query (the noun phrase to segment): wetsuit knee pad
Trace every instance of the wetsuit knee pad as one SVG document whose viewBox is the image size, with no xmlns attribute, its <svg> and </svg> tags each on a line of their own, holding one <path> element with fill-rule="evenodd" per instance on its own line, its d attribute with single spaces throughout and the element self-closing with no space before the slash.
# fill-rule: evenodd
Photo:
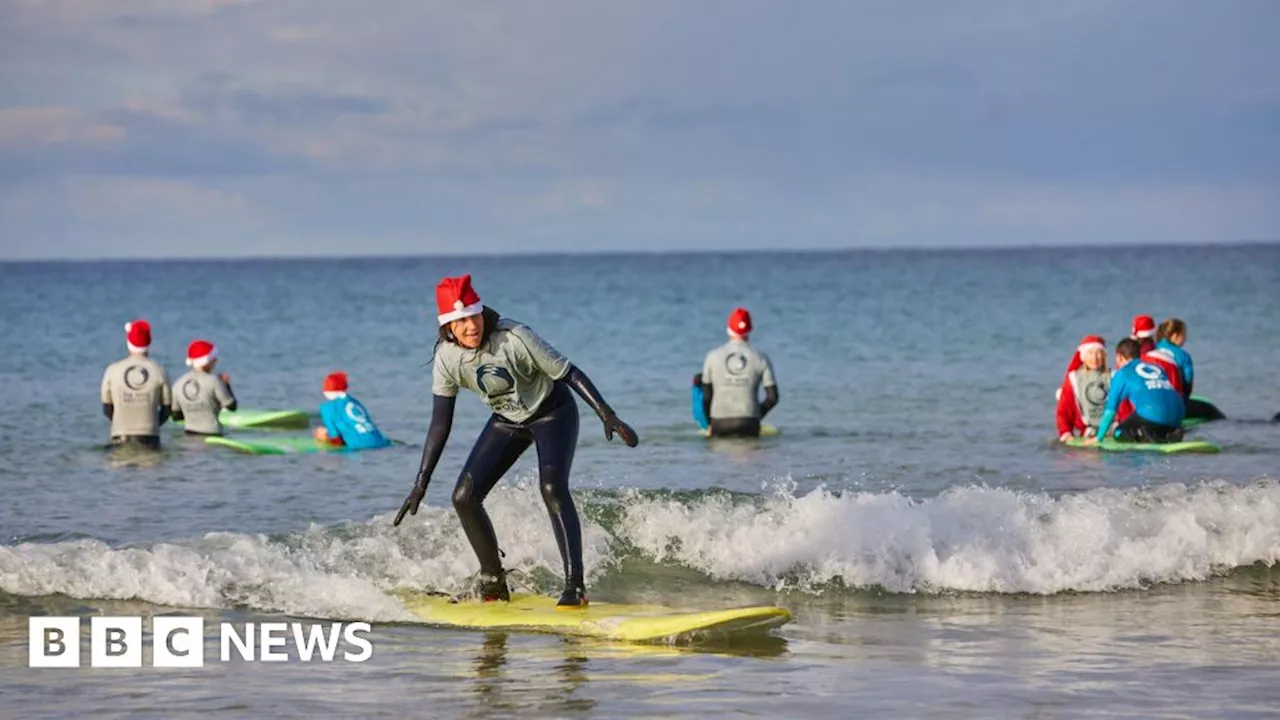
<svg viewBox="0 0 1280 720">
<path fill-rule="evenodd" d="M 456 510 L 472 509 L 477 503 L 475 501 L 475 481 L 473 476 L 469 473 L 464 473 L 459 479 L 454 489 L 452 496 L 452 501 Z"/>
</svg>

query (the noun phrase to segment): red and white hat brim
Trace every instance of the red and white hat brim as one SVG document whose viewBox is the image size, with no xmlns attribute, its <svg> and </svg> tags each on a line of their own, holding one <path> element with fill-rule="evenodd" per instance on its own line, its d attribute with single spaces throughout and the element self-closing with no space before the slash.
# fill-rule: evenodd
<svg viewBox="0 0 1280 720">
<path fill-rule="evenodd" d="M 1105 351 L 1105 347 L 1102 343 L 1090 342 L 1088 343 L 1084 343 L 1078 346 L 1077 351 L 1078 353 L 1082 354 L 1090 350 L 1100 350 Z"/>
<path fill-rule="evenodd" d="M 215 346 L 209 353 L 201 357 L 193 358 L 187 358 L 185 362 L 188 367 L 201 367 L 208 364 L 213 360 L 217 358 L 217 350 Z"/>
<path fill-rule="evenodd" d="M 1146 339 L 1150 337 L 1155 334 L 1155 330 L 1144 330 L 1140 331 L 1134 331 L 1134 337 L 1141 339 Z"/>
<path fill-rule="evenodd" d="M 479 301 L 470 305 L 459 307 L 451 312 L 438 315 L 438 322 L 441 327 L 453 321 L 462 319 L 482 313 L 484 308 L 483 303 Z"/>
</svg>

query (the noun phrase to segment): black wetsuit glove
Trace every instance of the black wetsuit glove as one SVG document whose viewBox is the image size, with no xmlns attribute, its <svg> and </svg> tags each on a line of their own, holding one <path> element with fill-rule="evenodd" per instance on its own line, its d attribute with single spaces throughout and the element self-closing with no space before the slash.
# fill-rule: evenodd
<svg viewBox="0 0 1280 720">
<path fill-rule="evenodd" d="M 604 433 L 607 440 L 611 441 L 615 431 L 629 447 L 636 447 L 639 441 L 638 434 L 627 424 L 620 419 L 609 405 L 604 400 L 589 378 L 575 366 L 571 366 L 564 380 L 598 415 L 604 426 Z"/>
<path fill-rule="evenodd" d="M 402 521 L 406 513 L 416 515 L 420 504 L 424 497 L 432 474 L 450 434 L 456 398 L 436 395 L 433 398 L 433 410 L 431 423 L 425 440 L 422 458 L 413 488 L 403 503 L 392 525 L 397 527 Z"/>
</svg>

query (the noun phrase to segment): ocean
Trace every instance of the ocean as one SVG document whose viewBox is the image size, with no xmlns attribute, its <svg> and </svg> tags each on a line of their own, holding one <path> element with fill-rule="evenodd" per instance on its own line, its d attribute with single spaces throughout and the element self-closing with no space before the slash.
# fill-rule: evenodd
<svg viewBox="0 0 1280 720">
<path fill-rule="evenodd" d="M 304 717 L 321 713 L 363 717 L 798 717 L 1274 717 L 1280 702 L 1280 494 L 1280 347 L 1280 245 L 1237 246 L 281 260 L 0 263 L 5 352 L 0 353 L 0 493 L 0 692 L 5 717 Z M 388 591 L 403 588 L 461 591 L 478 568 L 450 505 L 450 490 L 487 414 L 475 396 L 460 397 L 454 430 L 421 511 L 396 529 L 390 522 L 412 484 L 430 415 L 435 282 L 468 271 L 486 304 L 534 329 L 585 371 L 642 440 L 636 449 L 608 441 L 585 404 L 574 474 L 592 600 L 706 607 L 778 603 L 795 618 L 768 637 L 690 645 L 641 646 L 531 634 L 446 630 L 417 623 Z M 166 424 L 161 453 L 111 452 L 97 394 L 104 366 L 125 355 L 123 323 L 140 316 L 153 324 L 153 355 L 176 380 L 192 338 L 214 340 L 243 408 L 316 410 L 325 374 L 340 369 L 395 448 L 347 455 L 250 456 L 193 442 Z M 1101 333 L 1112 349 L 1136 313 L 1185 319 L 1197 390 L 1229 416 L 1190 433 L 1222 446 L 1218 455 L 1101 454 L 1055 444 L 1054 393 L 1079 337 Z M 207 622 L 368 621 L 373 654 L 366 662 L 217 662 L 218 640 L 209 637 L 204 668 L 28 668 L 28 618 L 56 615 L 89 617 L 200 614 Z M 753 344 L 771 357 L 780 387 L 776 438 L 705 441 L 694 432 L 688 385 L 738 304 L 754 314 Z M 520 589 L 558 594 L 560 561 L 536 484 L 532 449 L 486 501 Z"/>
</svg>

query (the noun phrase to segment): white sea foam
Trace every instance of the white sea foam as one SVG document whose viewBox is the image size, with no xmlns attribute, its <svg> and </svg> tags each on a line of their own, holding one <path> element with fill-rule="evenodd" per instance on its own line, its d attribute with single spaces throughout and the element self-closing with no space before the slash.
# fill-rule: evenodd
<svg viewBox="0 0 1280 720">
<path fill-rule="evenodd" d="M 785 492 L 762 498 L 710 494 L 684 501 L 632 492 L 621 498 L 621 514 L 612 532 L 584 519 L 584 560 L 591 573 L 609 572 L 622 539 L 648 558 L 698 569 L 714 579 L 746 581 L 770 587 L 822 591 L 833 582 L 903 592 L 965 591 L 1047 593 L 1138 588 L 1152 583 L 1202 580 L 1234 567 L 1280 561 L 1280 484 L 1268 481 L 1243 487 L 1224 484 L 1093 491 L 1061 497 L 1004 489 L 963 487 L 926 500 L 893 493 L 832 493 L 820 489 L 796 498 Z M 390 514 L 338 527 L 315 527 L 279 537 L 225 533 L 140 547 L 116 548 L 91 540 L 0 547 L 0 591 L 30 596 L 58 593 L 86 599 L 136 599 L 173 607 L 245 607 L 319 617 L 385 621 L 409 618 L 386 590 L 402 587 L 461 590 L 478 567 L 451 508 L 425 507 L 399 528 L 390 527 Z M 561 562 L 535 486 L 524 482 L 496 490 L 487 501 L 509 569 L 542 570 L 558 577 Z"/>
<path fill-rule="evenodd" d="M 652 558 L 696 568 L 716 578 L 741 580 L 776 587 L 812 588 L 837 581 L 849 586 L 880 587 L 893 591 L 970 591 L 1047 594 L 1066 591 L 1102 591 L 1143 587 L 1151 583 L 1202 580 L 1232 567 L 1280 561 L 1280 485 L 1271 481 L 1244 487 L 1220 484 L 1191 487 L 1172 485 L 1149 489 L 1103 489 L 1057 498 L 1044 494 L 978 487 L 955 488 L 937 497 L 917 501 L 896 493 L 830 493 L 819 489 L 799 498 L 781 494 L 755 504 L 736 503 L 727 496 L 710 496 L 689 505 L 670 500 L 636 499 L 628 503 L 619 534 Z"/>
</svg>

